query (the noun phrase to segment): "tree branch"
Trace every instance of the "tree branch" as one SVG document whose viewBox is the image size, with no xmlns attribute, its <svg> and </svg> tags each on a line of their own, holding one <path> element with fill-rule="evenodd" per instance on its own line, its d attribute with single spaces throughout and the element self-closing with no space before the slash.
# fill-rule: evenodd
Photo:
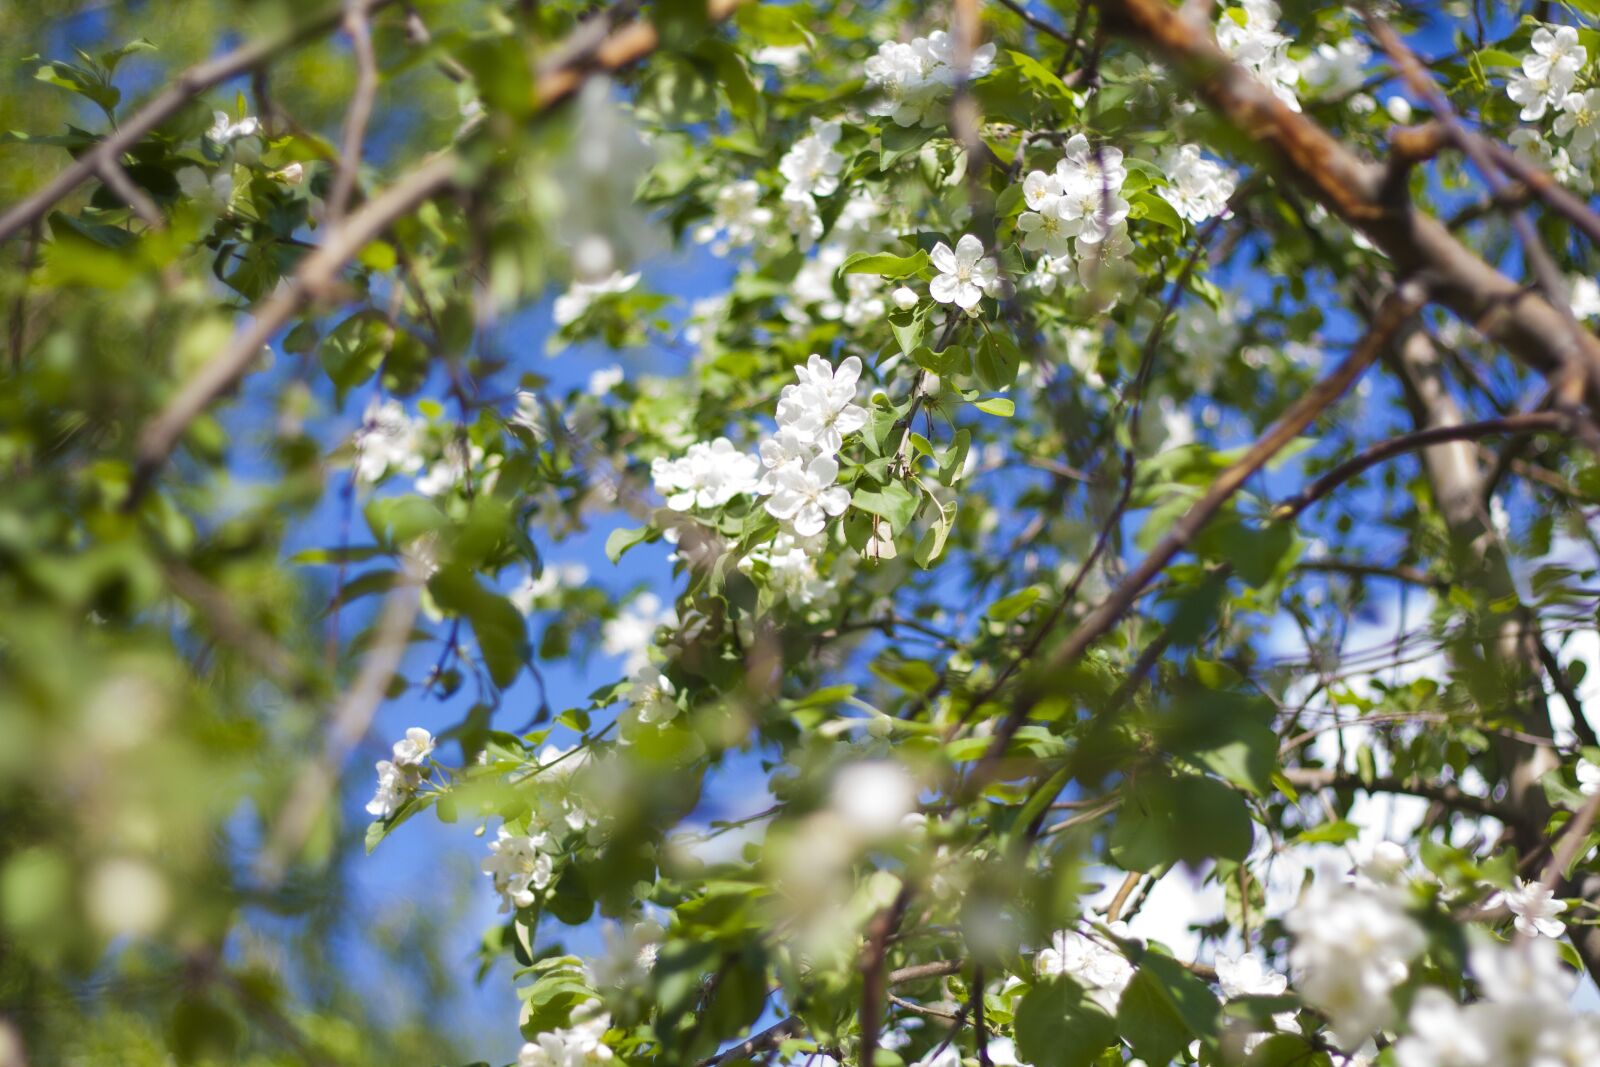
<svg viewBox="0 0 1600 1067">
<path fill-rule="evenodd" d="M 1221 473 L 1202 498 L 1189 508 L 1171 529 L 1099 606 L 1087 615 L 1035 674 L 1048 677 L 1075 661 L 1132 607 L 1148 584 L 1185 548 L 1248 480 L 1330 406 L 1335 403 L 1375 360 L 1423 300 L 1421 286 L 1408 282 L 1384 300 L 1368 332 L 1340 365 L 1294 404 L 1237 462 Z M 1007 747 L 1041 693 L 1039 681 L 1033 681 L 994 731 L 990 746 L 973 771 L 968 789 L 981 787 L 994 772 Z"/>
<path fill-rule="evenodd" d="M 372 41 L 369 12 L 373 0 L 347 0 L 342 26 L 350 41 L 358 72 L 356 88 L 345 118 L 342 147 L 337 171 L 327 199 L 327 222 L 336 227 L 343 218 L 356 185 L 363 156 L 367 130 L 379 84 L 379 73 Z"/>
<path fill-rule="evenodd" d="M 204 365 L 141 433 L 126 507 L 131 509 L 145 493 L 189 426 L 207 407 L 239 381 L 281 328 L 313 301 L 332 288 L 341 270 L 367 245 L 401 217 L 455 185 L 463 164 L 454 152 L 446 152 L 431 158 L 349 216 L 301 265 L 272 298 L 258 308 L 222 355 Z M 617 70 L 649 54 L 659 42 L 654 24 L 643 20 L 630 23 L 591 47 L 571 52 L 563 64 L 541 74 L 533 91 L 541 115 L 571 96 L 593 72 Z M 708 9 L 713 20 L 726 18 L 742 0 L 709 0 Z"/>
<path fill-rule="evenodd" d="M 117 129 L 51 179 L 44 187 L 0 215 L 0 243 L 6 242 L 45 216 L 52 206 L 90 178 L 102 173 L 108 164 L 120 164 L 120 157 L 142 138 L 208 90 L 235 77 L 248 73 L 280 54 L 333 29 L 343 17 L 342 9 L 336 8 L 312 18 L 279 38 L 250 44 L 185 70 L 174 82 L 133 115 L 122 119 Z M 390 5 L 395 0 L 370 0 L 370 11 Z"/>
<path fill-rule="evenodd" d="M 1551 346 L 1565 331 L 1564 312 L 1505 276 L 1461 243 L 1438 219 L 1410 208 L 1396 209 L 1382 198 L 1385 167 L 1362 160 L 1312 119 L 1289 108 L 1264 85 L 1220 50 L 1205 23 L 1188 20 L 1164 0 L 1105 0 L 1101 6 L 1108 27 L 1149 44 L 1167 60 L 1191 76 L 1200 96 L 1219 114 L 1274 156 L 1287 177 L 1373 242 L 1403 274 L 1426 277 L 1437 300 L 1533 368 L 1553 378 L 1566 368 Z M 1600 340 L 1584 333 L 1581 356 L 1587 366 L 1600 366 Z"/>
<path fill-rule="evenodd" d="M 1536 412 L 1455 425 L 1430 428 L 1406 434 L 1375 444 L 1322 476 L 1300 492 L 1280 503 L 1272 512 L 1275 519 L 1294 519 L 1315 503 L 1343 484 L 1385 460 L 1439 443 L 1476 439 L 1487 436 L 1528 432 L 1554 432 L 1568 429 L 1572 423 L 1569 415 L 1555 412 Z"/>
</svg>

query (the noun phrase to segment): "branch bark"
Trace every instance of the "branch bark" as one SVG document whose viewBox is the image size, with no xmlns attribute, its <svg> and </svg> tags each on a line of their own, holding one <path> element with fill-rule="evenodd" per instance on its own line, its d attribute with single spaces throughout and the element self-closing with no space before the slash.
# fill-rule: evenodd
<svg viewBox="0 0 1600 1067">
<path fill-rule="evenodd" d="M 275 57 L 333 29 L 343 19 L 343 8 L 337 7 L 311 19 L 279 38 L 250 44 L 185 70 L 176 80 L 132 116 L 123 119 L 115 131 L 52 178 L 44 187 L 0 215 L 0 244 L 11 239 L 44 217 L 51 207 L 87 180 L 106 171 L 107 166 L 120 166 L 121 156 L 167 119 L 208 90 L 224 82 L 255 70 Z M 371 0 L 370 10 L 382 9 L 396 0 Z"/>
<path fill-rule="evenodd" d="M 1399 274 L 1425 278 L 1435 299 L 1536 370 L 1554 379 L 1565 368 L 1555 346 L 1566 330 L 1566 315 L 1543 297 L 1502 274 L 1459 241 L 1439 220 L 1408 205 L 1395 206 L 1384 199 L 1386 167 L 1361 159 L 1308 116 L 1291 110 L 1262 83 L 1223 54 L 1206 23 L 1190 20 L 1164 0 L 1106 0 L 1101 6 L 1108 28 L 1146 44 L 1191 78 L 1200 96 L 1225 119 L 1271 155 L 1282 175 L 1366 236 L 1394 262 Z M 1584 331 L 1578 355 L 1587 369 L 1600 368 L 1600 340 Z"/>
</svg>

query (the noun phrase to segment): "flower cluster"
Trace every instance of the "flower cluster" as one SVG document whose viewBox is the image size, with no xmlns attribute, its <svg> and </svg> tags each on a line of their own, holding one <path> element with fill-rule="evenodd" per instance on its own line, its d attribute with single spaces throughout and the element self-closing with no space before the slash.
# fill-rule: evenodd
<svg viewBox="0 0 1600 1067">
<path fill-rule="evenodd" d="M 610 1025 L 609 1014 L 597 1014 L 575 1022 L 570 1027 L 553 1029 L 539 1034 L 536 1041 L 524 1044 L 519 1053 L 516 1067 L 586 1067 L 612 1062 L 613 1052 L 604 1042 L 604 1036 Z"/>
<path fill-rule="evenodd" d="M 1274 0 L 1246 0 L 1238 6 L 1223 9 L 1218 19 L 1216 37 L 1218 45 L 1238 63 L 1248 70 L 1292 110 L 1301 110 L 1294 88 L 1300 76 L 1300 69 L 1288 53 L 1290 39 L 1279 31 L 1277 25 L 1279 10 Z"/>
<path fill-rule="evenodd" d="M 1101 938 L 1070 930 L 1060 930 L 1053 935 L 1049 946 L 1039 951 L 1035 958 L 1035 970 L 1041 977 L 1068 976 L 1082 985 L 1089 997 L 1109 1014 L 1115 1015 L 1122 993 L 1134 976 L 1134 968 L 1122 953 L 1108 946 Z M 1130 936 L 1126 924 L 1119 921 L 1108 926 L 1110 931 L 1120 937 Z"/>
<path fill-rule="evenodd" d="M 1063 157 L 1052 171 L 1033 170 L 1023 179 L 1024 210 L 1016 221 L 1025 249 L 1041 253 L 1031 284 L 1045 294 L 1073 273 L 1088 285 L 1103 262 L 1125 257 L 1131 249 L 1125 228 L 1130 206 L 1121 193 L 1127 175 L 1122 150 L 1109 146 L 1093 147 L 1082 133 L 1073 135 L 1064 146 Z"/>
<path fill-rule="evenodd" d="M 1256 953 L 1246 952 L 1236 956 L 1219 956 L 1215 961 L 1218 983 L 1224 996 L 1230 1000 L 1242 997 L 1276 997 L 1284 994 L 1288 984 L 1287 977 L 1271 969 Z M 1273 1024 L 1279 1032 L 1300 1033 L 1301 1029 L 1293 1012 L 1280 1012 L 1273 1015 Z M 1246 1039 L 1243 1051 L 1248 1055 L 1268 1035 L 1257 1032 Z"/>
<path fill-rule="evenodd" d="M 1319 96 L 1336 99 L 1356 93 L 1366 81 L 1368 64 L 1372 57 L 1371 49 L 1360 38 L 1352 36 L 1335 43 L 1321 43 L 1298 64 L 1301 80 Z"/>
<path fill-rule="evenodd" d="M 1536 121 L 1542 119 L 1551 105 L 1561 105 L 1572 90 L 1578 73 L 1587 62 L 1587 50 L 1579 41 L 1577 32 L 1573 27 L 1562 26 L 1553 28 L 1541 27 L 1533 33 L 1531 44 L 1534 53 L 1524 58 L 1519 72 L 1507 84 L 1507 94 L 1512 101 L 1521 105 L 1520 118 L 1524 121 Z"/>
<path fill-rule="evenodd" d="M 392 745 L 392 759 L 377 761 L 378 784 L 374 797 L 366 805 L 367 812 L 379 819 L 388 819 L 396 812 L 403 802 L 413 794 L 424 776 L 423 767 L 437 744 L 430 732 L 420 727 L 409 728 L 404 737 Z"/>
<path fill-rule="evenodd" d="M 1398 1067 L 1496 1067 L 1518 1065 L 1588 1064 L 1600 1062 L 1600 1017 L 1574 1011 L 1568 1003 L 1576 984 L 1575 976 L 1563 966 L 1551 941 L 1539 940 L 1511 945 L 1491 943 L 1473 948 L 1468 963 L 1484 999 L 1464 1006 L 1446 991 L 1432 987 L 1419 990 L 1408 1014 L 1408 1032 L 1393 1048 Z"/>
<path fill-rule="evenodd" d="M 849 491 L 835 484 L 840 470 L 836 457 L 845 436 L 866 426 L 867 411 L 853 402 L 862 367 L 859 357 L 849 356 L 835 368 L 819 355 L 813 354 L 805 366 L 795 366 L 798 383 L 785 386 L 776 405 L 777 431 L 759 444 L 760 462 L 767 470 L 755 488 L 767 497 L 766 510 L 803 539 L 821 533 L 828 518 L 843 514 L 850 502 Z"/>
<path fill-rule="evenodd" d="M 558 327 L 569 325 L 586 313 L 596 300 L 606 296 L 628 292 L 636 286 L 642 276 L 637 272 L 624 275 L 621 271 L 614 271 L 611 275 L 594 282 L 574 281 L 568 290 L 556 298 L 552 312 L 553 320 Z"/>
<path fill-rule="evenodd" d="M 713 253 L 720 256 L 725 255 L 733 248 L 752 245 L 774 219 L 771 210 L 760 205 L 761 187 L 755 180 L 746 179 L 734 182 L 721 188 L 714 197 L 712 218 L 695 229 L 694 238 L 697 243 L 709 244 Z"/>
<path fill-rule="evenodd" d="M 1162 161 L 1162 169 L 1166 172 L 1168 183 L 1162 194 L 1182 218 L 1194 223 L 1199 223 L 1223 214 L 1236 187 L 1235 175 L 1226 167 L 1201 155 L 1199 145 L 1187 144 L 1167 154 Z"/>
<path fill-rule="evenodd" d="M 826 122 L 812 118 L 811 133 L 798 139 L 780 161 L 779 171 L 787 183 L 781 195 L 785 218 L 801 249 L 809 249 L 822 234 L 823 226 L 817 211 L 815 197 L 832 195 L 839 187 L 839 174 L 845 158 L 835 149 L 842 133 L 839 122 Z"/>
<path fill-rule="evenodd" d="M 536 893 L 549 886 L 553 880 L 556 846 L 550 834 L 542 831 L 526 834 L 515 834 L 502 825 L 498 830 L 496 839 L 489 844 L 490 855 L 482 859 L 481 870 L 492 878 L 495 889 L 501 896 L 500 913 L 507 913 L 517 908 L 529 907 L 536 901 Z"/>
<path fill-rule="evenodd" d="M 426 423 L 407 416 L 401 402 L 391 399 L 381 401 L 375 397 L 369 404 L 354 438 L 356 454 L 355 473 L 358 482 L 374 484 L 390 472 L 415 473 L 423 467 L 422 447 Z"/>
<path fill-rule="evenodd" d="M 1424 949 L 1426 941 L 1422 928 L 1403 911 L 1400 891 L 1392 887 L 1343 885 L 1328 879 L 1317 879 L 1285 919 L 1286 927 L 1296 940 L 1288 958 L 1296 974 L 1296 987 L 1307 1004 L 1325 1013 L 1336 1039 L 1345 1049 L 1354 1049 L 1367 1040 L 1373 1032 L 1391 1023 L 1393 990 L 1408 977 L 1408 963 Z"/>
<path fill-rule="evenodd" d="M 665 499 L 669 508 L 680 511 L 721 507 L 737 496 L 748 494 L 756 488 L 759 464 L 755 457 L 738 451 L 726 437 L 719 437 L 710 443 L 700 442 L 691 445 L 684 456 L 670 460 L 660 456 L 652 462 L 651 471 L 655 488 Z"/>
<path fill-rule="evenodd" d="M 945 101 L 960 76 L 955 64 L 953 43 L 945 31 L 934 31 L 927 37 L 918 37 L 909 43 L 885 42 L 865 64 L 868 85 L 882 92 L 882 97 L 869 107 L 869 114 L 888 117 L 901 126 L 931 125 L 941 117 Z M 967 75 L 972 78 L 982 77 L 992 69 L 996 48 L 991 42 L 974 50 Z"/>
</svg>

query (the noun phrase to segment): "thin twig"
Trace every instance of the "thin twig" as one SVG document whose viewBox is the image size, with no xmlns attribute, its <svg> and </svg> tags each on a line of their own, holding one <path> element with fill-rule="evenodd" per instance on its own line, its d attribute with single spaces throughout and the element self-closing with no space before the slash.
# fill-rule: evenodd
<svg viewBox="0 0 1600 1067">
<path fill-rule="evenodd" d="M 357 68 L 357 82 L 350 106 L 346 111 L 340 159 L 327 200 L 327 222 L 336 227 L 343 218 L 356 185 L 363 157 L 367 130 L 379 85 L 379 73 L 371 35 L 369 12 L 371 0 L 347 0 L 342 26 L 350 41 Z"/>
</svg>

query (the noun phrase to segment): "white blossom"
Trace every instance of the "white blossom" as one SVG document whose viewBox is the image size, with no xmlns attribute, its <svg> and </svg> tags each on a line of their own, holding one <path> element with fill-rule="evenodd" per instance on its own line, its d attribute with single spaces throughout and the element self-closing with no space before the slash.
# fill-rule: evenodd
<svg viewBox="0 0 1600 1067">
<path fill-rule="evenodd" d="M 760 206 L 761 187 L 756 181 L 748 179 L 734 182 L 721 188 L 714 197 L 712 218 L 694 231 L 694 239 L 700 244 L 709 244 L 714 255 L 726 255 L 732 248 L 750 245 L 773 221 L 772 210 Z"/>
<path fill-rule="evenodd" d="M 429 731 L 421 727 L 411 727 L 406 732 L 404 737 L 392 745 L 393 762 L 400 767 L 417 767 L 430 757 L 436 745 L 436 741 Z"/>
<path fill-rule="evenodd" d="M 830 807 L 848 831 L 869 840 L 883 837 L 897 830 L 905 818 L 916 809 L 917 785 L 903 765 L 891 760 L 866 760 L 847 764 L 836 772 L 830 792 Z"/>
<path fill-rule="evenodd" d="M 635 716 L 640 723 L 648 725 L 662 725 L 676 717 L 679 711 L 675 696 L 675 689 L 670 680 L 654 664 L 644 664 L 633 674 L 627 699 Z"/>
<path fill-rule="evenodd" d="M 1585 796 L 1592 796 L 1600 791 L 1600 766 L 1584 758 L 1580 758 L 1575 767 L 1575 772 L 1579 792 Z"/>
<path fill-rule="evenodd" d="M 1301 110 L 1293 87 L 1300 77 L 1300 69 L 1288 54 L 1289 39 L 1277 30 L 1278 6 L 1270 0 L 1246 0 L 1237 7 L 1223 9 L 1218 17 L 1216 35 L 1218 45 L 1236 61 L 1248 70 L 1292 110 Z"/>
<path fill-rule="evenodd" d="M 630 674 L 648 662 L 648 651 L 654 642 L 657 628 L 676 623 L 676 612 L 669 606 L 664 606 L 654 593 L 646 592 L 640 594 L 620 610 L 616 618 L 608 620 L 601 627 L 602 650 L 608 655 L 624 657 L 623 671 Z"/>
<path fill-rule="evenodd" d="M 800 251 L 809 251 L 822 235 L 824 227 L 814 199 L 809 193 L 797 193 L 787 189 L 781 194 L 780 201 L 786 226 L 795 237 Z"/>
<path fill-rule="evenodd" d="M 1066 218 L 1064 197 L 1053 197 L 1040 211 L 1024 211 L 1017 220 L 1017 228 L 1024 235 L 1023 246 L 1025 250 L 1042 252 L 1054 257 L 1064 257 L 1070 254 L 1070 240 L 1073 228 Z"/>
<path fill-rule="evenodd" d="M 1514 925 L 1517 931 L 1529 937 L 1541 936 L 1558 939 L 1565 931 L 1565 924 L 1555 917 L 1567 909 L 1567 903 L 1555 898 L 1554 891 L 1539 881 L 1516 878 L 1512 889 L 1503 894 L 1505 904 L 1515 916 Z"/>
<path fill-rule="evenodd" d="M 1587 49 L 1580 43 L 1577 28 L 1563 25 L 1554 27 L 1542 26 L 1533 33 L 1530 43 L 1534 54 L 1523 58 L 1522 71 L 1530 77 L 1565 77 L 1568 85 L 1587 63 Z"/>
<path fill-rule="evenodd" d="M 259 120 L 252 116 L 246 116 L 235 122 L 224 112 L 219 110 L 213 112 L 213 122 L 206 135 L 219 145 L 227 145 L 242 138 L 260 135 L 261 127 Z"/>
<path fill-rule="evenodd" d="M 754 51 L 750 56 L 751 61 L 757 64 L 773 67 L 783 74 L 793 74 L 798 71 L 807 54 L 807 49 L 804 44 L 787 46 L 765 46 Z"/>
<path fill-rule="evenodd" d="M 625 375 L 621 366 L 613 364 L 609 366 L 595 370 L 589 375 L 586 386 L 586 391 L 590 396 L 601 397 L 608 395 L 618 385 L 624 381 Z"/>
<path fill-rule="evenodd" d="M 842 447 L 843 437 L 864 428 L 867 420 L 867 411 L 853 401 L 863 365 L 858 357 L 849 356 L 835 368 L 819 355 L 813 354 L 805 365 L 795 367 L 798 382 L 785 387 L 780 395 L 776 415 L 779 426 L 791 428 L 820 453 L 831 456 Z"/>
<path fill-rule="evenodd" d="M 421 469 L 424 461 L 421 448 L 425 423 L 408 417 L 399 401 L 373 398 L 366 409 L 361 427 L 355 433 L 356 463 L 355 469 L 357 481 L 369 484 L 375 483 L 391 472 L 413 473 Z"/>
<path fill-rule="evenodd" d="M 835 485 L 840 467 L 832 455 L 820 454 L 811 459 L 803 468 L 796 464 L 789 464 L 773 474 L 774 489 L 766 503 L 766 510 L 776 518 L 790 523 L 797 534 L 805 537 L 821 532 L 828 517 L 836 517 L 844 513 L 851 501 L 848 489 Z"/>
<path fill-rule="evenodd" d="M 930 284 L 930 295 L 938 302 L 955 304 L 964 310 L 975 308 L 985 294 L 998 292 L 999 272 L 996 260 L 984 254 L 983 244 L 975 235 L 967 234 L 960 238 L 954 251 L 942 241 L 937 244 L 931 254 L 932 264 L 939 273 Z"/>
<path fill-rule="evenodd" d="M 828 196 L 837 190 L 844 157 L 835 149 L 842 133 L 839 122 L 825 122 L 814 117 L 811 121 L 811 133 L 798 139 L 780 160 L 779 171 L 787 183 L 783 196 Z"/>
<path fill-rule="evenodd" d="M 920 302 L 920 298 L 916 292 L 908 287 L 903 285 L 898 287 L 891 293 L 891 300 L 899 310 L 908 310 L 913 308 Z"/>
<path fill-rule="evenodd" d="M 423 475 L 415 480 L 414 487 L 419 494 L 430 498 L 438 496 L 457 486 L 465 484 L 473 469 L 484 462 L 485 454 L 483 448 L 475 443 L 464 444 L 454 438 L 445 444 L 440 460 L 431 465 Z"/>
<path fill-rule="evenodd" d="M 1278 996 L 1283 994 L 1287 987 L 1288 977 L 1270 969 L 1256 953 L 1246 952 L 1236 956 L 1218 956 L 1215 965 L 1219 984 L 1225 996 L 1230 999 L 1247 996 Z"/>
<path fill-rule="evenodd" d="M 1401 908 L 1401 899 L 1391 890 L 1344 885 L 1326 877 L 1317 879 L 1285 918 L 1285 926 L 1296 939 L 1288 959 L 1296 974 L 1295 985 L 1307 1004 L 1326 1014 L 1337 1043 L 1346 1050 L 1358 1047 L 1376 1030 L 1391 1023 L 1393 990 L 1409 975 L 1408 963 L 1426 947 L 1423 931 Z"/>
<path fill-rule="evenodd" d="M 610 1025 L 609 1014 L 599 1014 L 573 1024 L 566 1028 L 556 1028 L 538 1034 L 535 1041 L 524 1044 L 519 1052 L 516 1067 L 588 1067 L 611 1062 L 614 1057 L 611 1049 L 604 1043 L 603 1038 Z"/>
<path fill-rule="evenodd" d="M 867 109 L 872 115 L 889 117 L 900 126 L 928 125 L 941 118 L 946 100 L 953 89 L 959 73 L 954 66 L 953 46 L 946 32 L 941 30 L 908 43 L 885 42 L 865 64 L 868 85 L 883 94 Z M 967 73 L 972 78 L 982 77 L 992 69 L 996 48 L 991 42 L 975 50 Z"/>
<path fill-rule="evenodd" d="M 759 471 L 759 459 L 740 451 L 725 437 L 719 437 L 710 443 L 700 442 L 691 445 L 684 456 L 670 460 L 659 457 L 652 462 L 651 472 L 655 489 L 665 498 L 668 507 L 679 511 L 722 507 L 734 498 L 754 491 Z"/>
<path fill-rule="evenodd" d="M 378 781 L 375 795 L 364 807 L 368 813 L 379 819 L 389 819 L 413 792 L 420 781 L 420 776 L 414 768 L 397 765 L 390 760 L 380 760 L 376 765 Z"/>
<path fill-rule="evenodd" d="M 1319 96 L 1336 98 L 1347 96 L 1359 89 L 1366 79 L 1366 67 L 1371 58 L 1371 49 L 1360 38 L 1352 36 L 1335 43 L 1321 43 L 1299 63 L 1300 75 L 1305 84 Z"/>
<path fill-rule="evenodd" d="M 637 272 L 625 274 L 620 271 L 615 272 L 597 282 L 574 281 L 566 292 L 556 298 L 552 313 L 554 322 L 559 326 L 566 326 L 580 318 L 596 300 L 604 296 L 618 294 L 633 290 L 642 276 Z"/>
<path fill-rule="evenodd" d="M 554 872 L 553 847 L 548 835 L 542 832 L 533 834 L 514 834 L 501 825 L 496 839 L 489 844 L 490 855 L 482 861 L 481 870 L 492 878 L 496 890 L 501 896 L 501 912 L 506 913 L 518 908 L 531 906 L 536 901 L 536 893 L 550 885 Z"/>
<path fill-rule="evenodd" d="M 1439 989 L 1426 988 L 1418 992 L 1408 1017 L 1409 1034 L 1395 1044 L 1395 1058 L 1400 1067 L 1489 1067 L 1489 1044 L 1474 1025 L 1477 1020 L 1468 1014 L 1455 999 Z"/>
<path fill-rule="evenodd" d="M 178 169 L 176 180 L 182 193 L 188 198 L 209 209 L 218 212 L 226 212 L 232 199 L 234 184 L 231 166 L 222 166 L 209 175 L 199 167 L 189 166 Z"/>
<path fill-rule="evenodd" d="M 1584 92 L 1571 92 L 1562 97 L 1559 106 L 1560 112 L 1552 125 L 1556 135 L 1570 137 L 1566 148 L 1576 159 L 1587 160 L 1600 133 L 1600 89 L 1590 89 Z"/>
<path fill-rule="evenodd" d="M 1098 938 L 1068 929 L 1059 931 L 1052 936 L 1049 946 L 1039 951 L 1035 958 L 1035 969 L 1042 978 L 1066 975 L 1083 986 L 1091 999 L 1110 1014 L 1115 1015 L 1118 1003 L 1124 990 L 1134 975 L 1134 968 L 1120 952 L 1106 945 Z M 1119 936 L 1128 937 L 1127 924 L 1120 922 L 1109 924 L 1109 929 Z"/>
<path fill-rule="evenodd" d="M 1199 145 L 1188 144 L 1167 155 L 1161 164 L 1168 177 L 1168 186 L 1160 192 L 1182 218 L 1197 224 L 1224 213 L 1236 187 L 1235 175 L 1219 163 L 1201 157 Z"/>
<path fill-rule="evenodd" d="M 588 568 L 580 563 L 547 563 L 538 575 L 528 574 L 520 584 L 508 594 L 508 599 L 523 615 L 529 614 L 538 602 L 548 598 L 562 588 L 575 588 L 587 582 L 589 575 Z"/>
</svg>

